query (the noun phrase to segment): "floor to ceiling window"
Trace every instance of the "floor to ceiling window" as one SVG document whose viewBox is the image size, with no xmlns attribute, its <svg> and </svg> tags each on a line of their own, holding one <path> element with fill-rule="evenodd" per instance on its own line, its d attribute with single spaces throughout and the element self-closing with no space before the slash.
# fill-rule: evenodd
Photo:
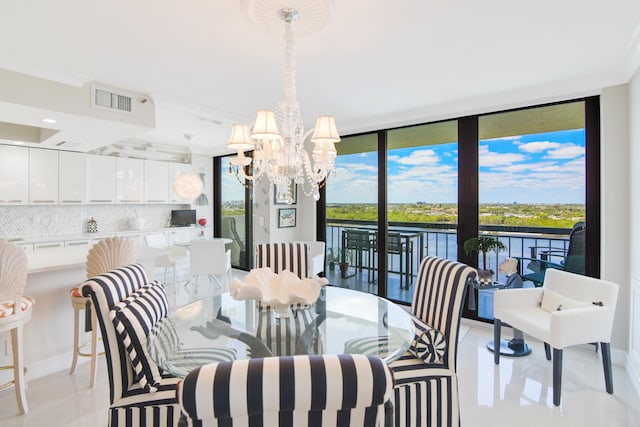
<svg viewBox="0 0 640 427">
<path fill-rule="evenodd" d="M 367 134 L 343 138 L 336 146 L 337 152 L 335 175 L 330 176 L 325 187 L 326 201 L 326 232 L 327 262 L 326 275 L 332 284 L 343 287 L 356 288 L 377 294 L 377 275 L 374 249 L 377 234 L 378 212 L 378 156 L 377 133 Z"/>
<path fill-rule="evenodd" d="M 318 204 L 318 235 L 326 240 L 327 255 L 326 276 L 333 285 L 356 288 L 406 303 L 411 301 L 420 260 L 428 255 L 454 259 L 483 269 L 482 254 L 464 252 L 464 242 L 475 236 L 494 235 L 505 247 L 503 251 L 487 253 L 487 269 L 495 270 L 494 279 L 505 283 L 506 275 L 496 270 L 507 257 L 518 258 L 518 271 L 533 278 L 526 287 L 540 285 L 533 269 L 540 265 L 524 258 L 534 258 L 562 266 L 577 265 L 588 276 L 599 277 L 600 237 L 600 165 L 599 97 L 578 100 L 379 131 L 345 137 L 337 144 L 336 173 L 329 177 Z M 251 193 L 228 170 L 228 159 L 218 157 L 221 188 L 220 214 L 223 234 L 239 244 L 234 257 L 242 268 L 250 266 L 252 240 Z M 463 310 L 466 317 L 488 320 L 492 318 L 492 294 L 475 290 Z M 583 226 L 577 261 L 570 257 L 574 224 Z M 235 221 L 235 233 L 227 225 L 233 217 Z"/>
<path fill-rule="evenodd" d="M 448 121 L 391 130 L 387 132 L 387 219 L 388 223 L 387 240 L 387 279 L 386 297 L 410 304 L 420 261 L 428 253 L 453 260 L 457 259 L 456 228 L 458 221 L 457 189 L 458 185 L 458 167 L 457 120 Z"/>
<path fill-rule="evenodd" d="M 247 232 L 252 227 L 247 227 L 247 223 L 251 224 L 250 217 L 247 216 L 251 209 L 251 199 L 248 195 L 247 186 L 233 174 L 229 173 L 229 164 L 230 156 L 219 158 L 221 171 L 220 200 L 221 205 L 220 214 L 221 219 L 220 226 L 220 237 L 232 239 L 232 243 L 228 244 L 227 248 L 231 250 L 231 262 L 233 267 L 238 268 L 247 269 L 250 264 L 249 257 L 252 251 L 247 252 L 247 248 L 250 248 L 251 240 Z"/>
<path fill-rule="evenodd" d="M 463 251 L 464 242 L 475 236 L 493 235 L 505 246 L 504 251 L 487 253 L 487 268 L 495 271 L 493 279 L 505 283 L 507 274 L 497 272 L 499 265 L 508 257 L 518 258 L 517 271 L 532 278 L 525 286 L 540 286 L 540 261 L 570 269 L 567 263 L 571 245 L 579 255 L 571 262 L 579 272 L 598 277 L 599 252 L 599 99 L 593 96 L 587 99 L 393 129 L 343 139 L 338 158 L 338 177 L 342 166 L 346 165 L 342 182 L 335 178 L 326 187 L 327 244 L 335 252 L 345 228 L 366 228 L 370 235 L 356 249 L 364 254 L 355 259 L 352 251 L 348 256 L 352 263 L 347 275 L 350 282 L 338 281 L 340 285 L 357 287 L 402 302 L 410 302 L 419 260 L 426 256 L 437 256 L 461 261 L 483 269 L 483 255 Z M 480 319 L 492 319 L 492 293 L 481 290 L 472 292 L 474 300 L 465 305 L 465 316 Z M 581 240 L 570 237 L 577 228 L 582 230 Z M 359 148 L 355 141 L 369 141 L 366 149 Z M 376 139 L 378 143 L 377 163 L 374 159 Z M 383 232 L 387 236 L 383 246 L 379 237 Z M 367 175 L 366 186 L 362 180 Z"/>
<path fill-rule="evenodd" d="M 585 222 L 586 218 L 585 119 L 584 102 L 574 102 L 481 116 L 478 121 L 479 137 L 479 230 L 481 235 L 495 237 L 503 243 L 505 249 L 488 251 L 485 267 L 480 253 L 478 263 L 480 268 L 494 270 L 494 280 L 504 284 L 512 273 L 522 275 L 524 287 L 541 286 L 545 268 L 557 267 L 585 274 Z M 481 289 L 478 293 L 478 318 L 493 319 L 493 289 Z M 511 264 L 503 262 L 508 258 L 512 258 Z"/>
</svg>

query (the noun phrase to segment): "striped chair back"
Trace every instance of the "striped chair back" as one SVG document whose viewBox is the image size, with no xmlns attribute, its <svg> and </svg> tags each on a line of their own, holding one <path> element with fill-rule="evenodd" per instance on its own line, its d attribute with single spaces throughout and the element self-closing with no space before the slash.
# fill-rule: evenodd
<svg viewBox="0 0 640 427">
<path fill-rule="evenodd" d="M 94 305 L 102 334 L 110 386 L 110 403 L 123 396 L 124 391 L 134 382 L 134 374 L 123 345 L 117 338 L 117 333 L 109 317 L 109 313 L 113 306 L 148 282 L 145 269 L 140 264 L 133 264 L 94 277 L 83 283 L 82 291 L 84 296 L 90 296 Z"/>
<path fill-rule="evenodd" d="M 109 315 L 113 307 L 146 284 L 148 280 L 144 267 L 139 264 L 131 264 L 91 278 L 83 283 L 82 290 L 83 296 L 90 297 L 96 312 L 105 351 L 110 390 L 109 426 L 128 425 L 146 426 L 159 425 L 175 425 L 179 416 L 179 409 L 175 396 L 175 384 L 179 379 L 170 378 L 158 387 L 155 393 L 147 393 L 140 385 L 134 371 L 128 354 Z"/>
<path fill-rule="evenodd" d="M 300 242 L 294 243 L 265 243 L 256 245 L 256 266 L 259 268 L 268 267 L 275 273 L 279 273 L 284 270 L 288 270 L 297 275 L 301 279 L 309 277 L 310 262 L 309 257 L 309 248 L 308 244 Z"/>
<path fill-rule="evenodd" d="M 456 367 L 457 346 L 459 329 L 466 287 L 469 280 L 475 276 L 475 270 L 467 265 L 454 261 L 436 257 L 425 257 L 421 263 L 416 281 L 411 308 L 413 314 L 429 325 L 442 333 L 447 340 L 446 353 L 444 357 L 445 366 L 454 371 Z"/>
<path fill-rule="evenodd" d="M 178 398 L 184 411 L 191 419 L 194 426 L 294 426 L 298 427 L 323 425 L 364 427 L 385 425 L 385 418 L 391 419 L 393 411 L 392 399 L 393 383 L 391 373 L 381 359 L 362 355 L 307 355 L 301 356 L 271 357 L 209 364 L 190 372 L 182 383 L 178 384 Z"/>
</svg>

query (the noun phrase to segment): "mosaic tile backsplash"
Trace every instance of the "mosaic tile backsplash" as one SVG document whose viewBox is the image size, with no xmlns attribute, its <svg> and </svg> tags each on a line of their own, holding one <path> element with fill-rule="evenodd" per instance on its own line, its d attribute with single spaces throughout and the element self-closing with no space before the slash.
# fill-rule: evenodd
<svg viewBox="0 0 640 427">
<path fill-rule="evenodd" d="M 161 228 L 167 226 L 170 219 L 171 209 L 190 209 L 189 205 L 180 204 L 170 205 L 96 205 L 74 206 L 0 206 L 0 238 L 21 238 L 27 240 L 45 239 L 83 234 L 86 230 L 86 222 L 93 217 L 98 223 L 98 232 L 125 231 L 131 229 L 128 223 L 128 218 L 136 216 L 143 217 L 145 221 L 144 228 Z"/>
</svg>

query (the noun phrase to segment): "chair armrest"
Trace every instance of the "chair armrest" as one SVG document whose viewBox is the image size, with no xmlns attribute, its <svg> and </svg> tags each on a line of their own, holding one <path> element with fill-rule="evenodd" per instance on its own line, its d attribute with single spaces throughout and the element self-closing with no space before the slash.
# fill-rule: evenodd
<svg viewBox="0 0 640 427">
<path fill-rule="evenodd" d="M 519 307 L 535 307 L 539 306 L 543 293 L 543 288 L 520 288 L 518 289 L 507 289 L 499 290 L 494 293 L 494 308 L 501 307 L 508 307 L 512 308 Z"/>
<path fill-rule="evenodd" d="M 614 314 L 610 307 L 595 306 L 583 307 L 552 312 L 550 314 L 550 322 L 551 340 L 550 344 L 556 348 L 563 348 L 569 346 L 594 342 L 610 342 Z"/>
</svg>

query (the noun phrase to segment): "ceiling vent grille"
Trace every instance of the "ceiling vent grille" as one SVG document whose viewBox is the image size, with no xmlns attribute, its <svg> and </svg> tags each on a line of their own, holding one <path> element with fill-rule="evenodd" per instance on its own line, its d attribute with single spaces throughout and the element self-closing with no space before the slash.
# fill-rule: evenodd
<svg viewBox="0 0 640 427">
<path fill-rule="evenodd" d="M 92 106 L 97 107 L 110 109 L 128 113 L 132 113 L 132 97 L 103 89 L 94 87 L 93 89 Z"/>
</svg>

